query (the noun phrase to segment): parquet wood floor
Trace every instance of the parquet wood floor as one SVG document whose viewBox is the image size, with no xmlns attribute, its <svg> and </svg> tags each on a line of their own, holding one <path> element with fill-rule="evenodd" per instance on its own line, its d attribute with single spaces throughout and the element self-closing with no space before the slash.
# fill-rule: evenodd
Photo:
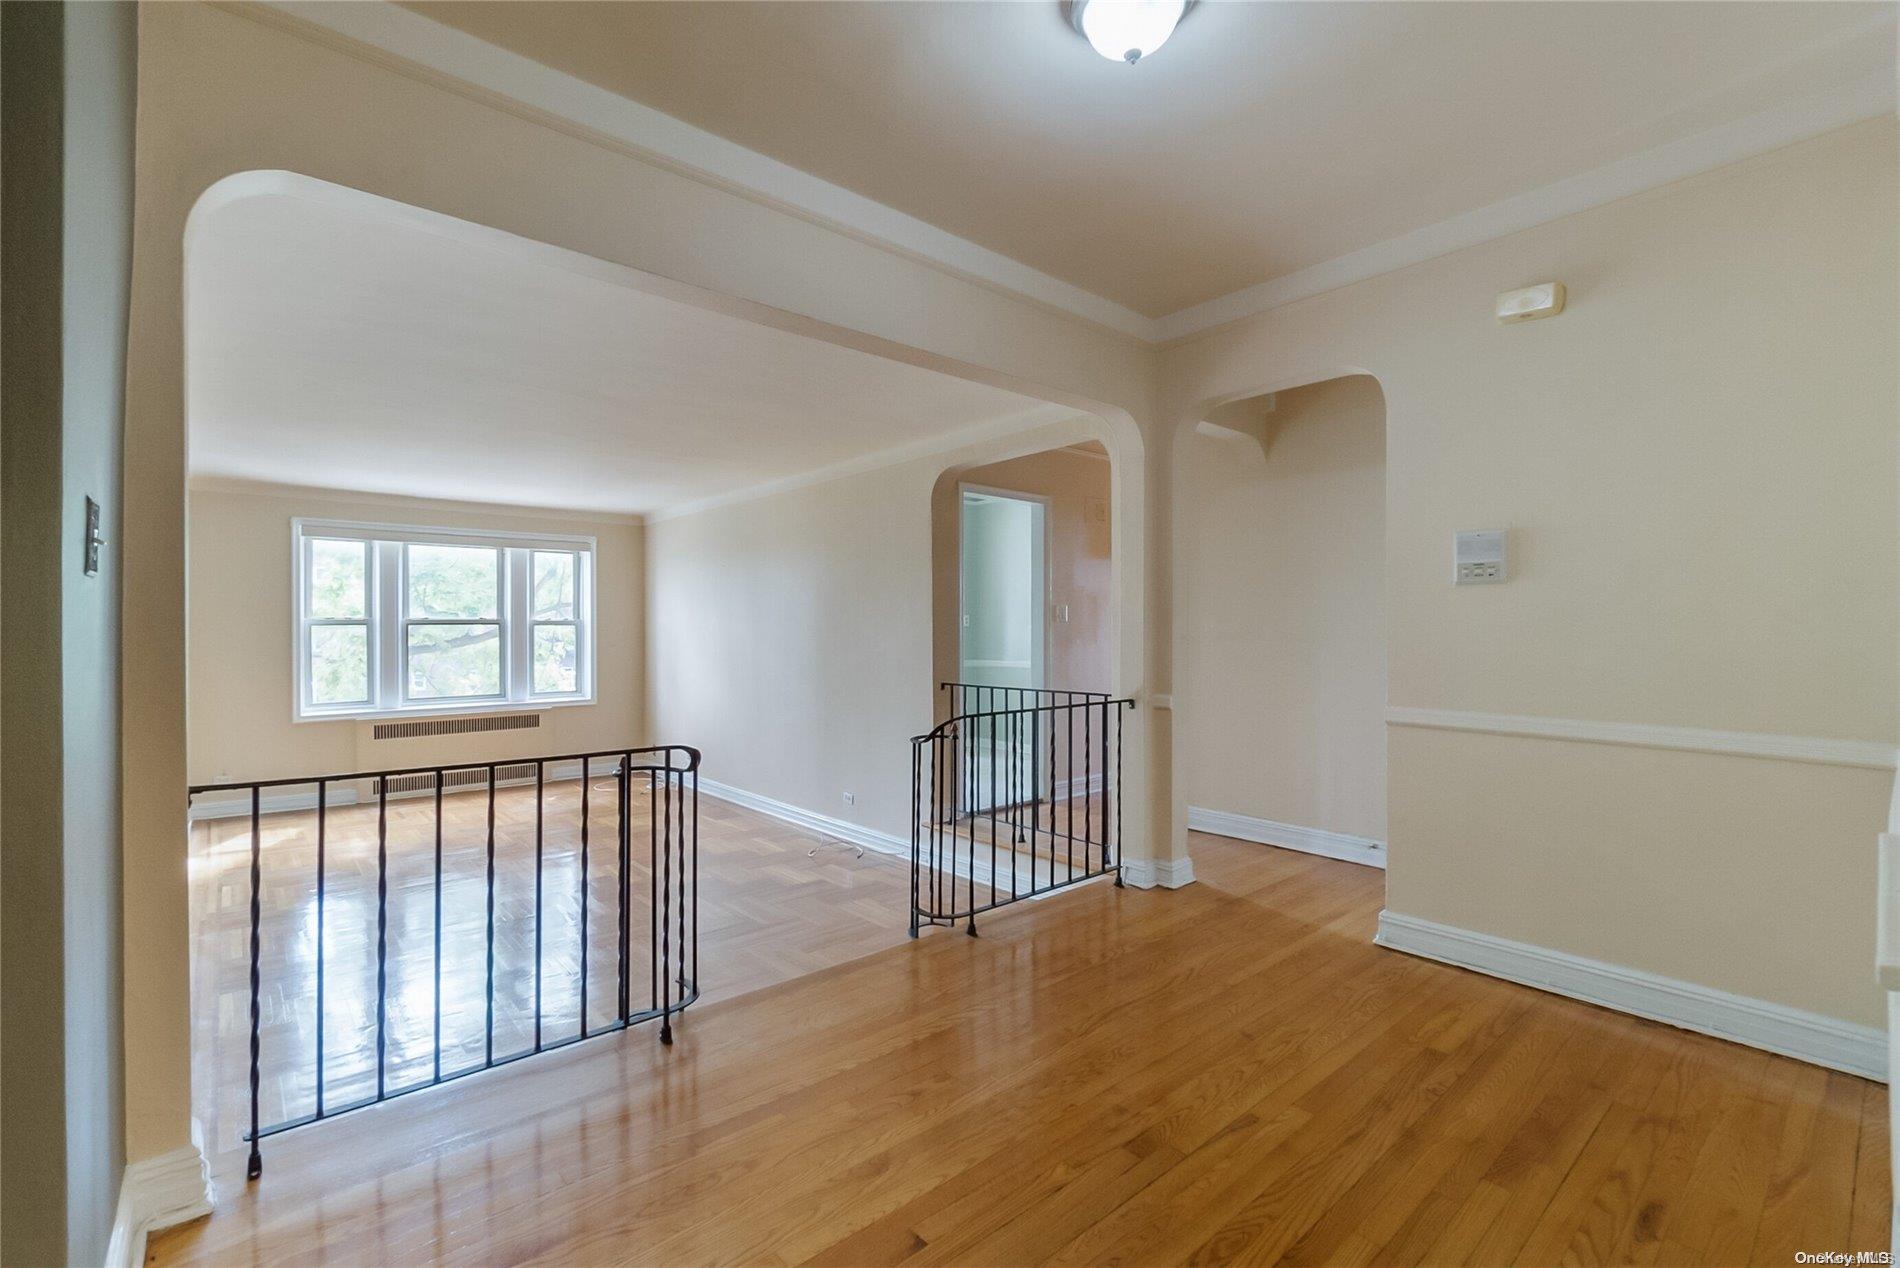
<svg viewBox="0 0 1900 1268">
<path fill-rule="evenodd" d="M 689 1011 L 670 1050 L 636 1030 L 275 1139 L 259 1184 L 226 1183 L 216 1215 L 154 1240 L 152 1263 L 1014 1264 L 1517 1263 L 1791 1264 L 1796 1251 L 1885 1248 L 1890 1197 L 1884 1087 L 1372 946 L 1383 876 L 1363 867 L 1195 835 L 1197 884 L 1173 893 L 1094 885 L 990 915 L 976 940 L 944 930 Z M 732 812 L 726 826 L 758 836 L 787 831 Z"/>
</svg>

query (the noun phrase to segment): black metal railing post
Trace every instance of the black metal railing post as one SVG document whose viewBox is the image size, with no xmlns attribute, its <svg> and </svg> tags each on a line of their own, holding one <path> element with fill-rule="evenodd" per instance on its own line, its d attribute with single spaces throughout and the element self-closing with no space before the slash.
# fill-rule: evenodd
<svg viewBox="0 0 1900 1268">
<path fill-rule="evenodd" d="M 537 761 L 535 775 L 534 897 L 534 1003 L 533 1050 L 538 1053 L 543 1050 L 543 927 L 544 831 L 543 822 L 544 800 L 544 766 Z"/>
<path fill-rule="evenodd" d="M 385 1097 L 387 1034 L 387 897 L 388 893 L 387 812 L 388 779 L 378 781 L 377 851 L 377 1001 L 376 1024 L 376 1096 L 379 1101 Z"/>
<path fill-rule="evenodd" d="M 687 839 L 688 782 L 683 772 L 676 779 L 678 790 L 679 838 L 677 853 L 679 921 L 670 927 L 678 936 L 676 989 L 678 997 L 683 998 L 687 990 L 688 954 L 688 919 L 687 915 L 688 879 Z"/>
<path fill-rule="evenodd" d="M 496 882 L 496 764 L 489 764 L 486 769 L 487 798 L 486 811 L 486 959 L 485 986 L 485 1064 L 492 1064 L 494 1059 L 495 896 Z"/>
<path fill-rule="evenodd" d="M 439 1081 L 441 1077 L 441 1024 L 443 866 L 443 800 L 445 772 L 437 771 L 434 780 L 434 874 L 433 897 L 433 1058 L 432 1077 Z"/>
<path fill-rule="evenodd" d="M 250 1093 L 250 1152 L 247 1162 L 247 1177 L 254 1180 L 262 1174 L 259 1116 L 261 1064 L 261 789 L 254 786 L 250 790 L 250 970 L 249 975 L 250 997 L 249 1077 Z"/>
<path fill-rule="evenodd" d="M 923 747 L 922 739 L 913 738 L 911 746 L 911 859 L 909 936 L 914 939 L 918 936 L 917 918 L 919 870 L 924 820 L 920 819 L 922 792 L 920 770 Z M 932 806 L 929 821 L 934 825 L 936 812 Z"/>
<path fill-rule="evenodd" d="M 317 817 L 315 989 L 316 997 L 314 1036 L 314 1094 L 316 1113 L 321 1116 L 324 1110 L 325 1059 L 324 1055 L 325 999 L 325 955 L 326 923 L 325 900 L 326 876 L 327 783 L 319 780 L 316 786 L 316 811 Z"/>
<path fill-rule="evenodd" d="M 588 1036 L 589 910 L 589 796 L 590 760 L 584 757 L 582 761 L 580 783 L 581 800 L 580 811 L 580 899 L 579 1023 L 579 1034 L 583 1039 Z"/>
<path fill-rule="evenodd" d="M 618 880 L 619 928 L 618 1017 L 621 1024 L 625 1024 L 630 1011 L 630 914 L 629 877 L 631 833 L 630 778 L 631 754 L 621 755 L 616 772 L 616 791 L 618 822 Z"/>
<path fill-rule="evenodd" d="M 1123 763 L 1123 715 L 1121 709 L 1115 712 L 1116 732 L 1116 770 L 1115 779 L 1116 797 L 1114 802 L 1117 875 L 1114 883 L 1118 889 L 1125 886 L 1120 867 L 1122 856 L 1120 852 L 1123 846 L 1122 827 L 1122 809 L 1124 800 L 1122 779 Z"/>
<path fill-rule="evenodd" d="M 671 961 L 670 957 L 671 885 L 672 872 L 670 854 L 672 822 L 673 783 L 670 771 L 661 773 L 665 830 L 661 835 L 661 852 L 660 859 L 662 900 L 659 921 L 656 928 L 659 954 L 661 997 L 661 1019 L 660 1042 L 664 1045 L 672 1044 L 671 1021 Z"/>
</svg>

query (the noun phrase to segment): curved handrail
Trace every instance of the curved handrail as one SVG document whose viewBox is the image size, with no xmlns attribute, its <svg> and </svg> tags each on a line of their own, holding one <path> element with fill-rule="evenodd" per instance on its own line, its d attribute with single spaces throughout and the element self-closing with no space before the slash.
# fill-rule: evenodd
<svg viewBox="0 0 1900 1268">
<path fill-rule="evenodd" d="M 665 755 L 662 763 L 630 765 L 629 770 L 664 771 L 680 774 L 696 772 L 701 765 L 701 752 L 696 747 L 684 745 L 655 745 L 532 757 L 514 757 L 485 761 L 441 763 L 391 769 L 258 780 L 247 780 L 191 786 L 187 791 L 188 797 L 203 793 L 297 786 L 371 779 L 390 779 L 412 775 L 465 770 L 480 770 L 528 764 L 545 764 L 613 757 L 630 759 L 647 754 Z M 673 765 L 674 754 L 684 755 L 684 765 Z"/>
<path fill-rule="evenodd" d="M 956 681 L 941 681 L 938 690 L 958 689 L 1013 693 L 1021 695 L 1039 695 L 1088 698 L 1096 700 L 1111 699 L 1113 693 L 1061 688 L 1044 688 Z"/>
<path fill-rule="evenodd" d="M 1001 717 L 1012 717 L 1034 713 L 1053 713 L 1065 711 L 1102 709 L 1110 705 L 1131 709 L 1137 704 L 1132 697 L 1114 698 L 1103 694 L 1094 698 L 1063 704 L 1035 705 L 954 715 L 927 732 L 911 737 L 911 744 L 916 745 L 945 737 L 946 729 L 958 723 Z"/>
</svg>

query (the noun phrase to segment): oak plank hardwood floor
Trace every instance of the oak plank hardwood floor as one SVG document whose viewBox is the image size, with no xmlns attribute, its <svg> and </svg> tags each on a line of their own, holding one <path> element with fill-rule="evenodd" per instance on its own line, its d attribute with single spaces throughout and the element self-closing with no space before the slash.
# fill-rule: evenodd
<svg viewBox="0 0 1900 1268">
<path fill-rule="evenodd" d="M 1095 884 L 990 915 L 976 940 L 942 929 L 902 939 L 902 891 L 887 913 L 897 944 L 694 1006 L 669 1051 L 640 1029 L 272 1139 L 263 1180 L 247 1188 L 224 1160 L 216 1215 L 153 1240 L 151 1263 L 1139 1263 L 1790 1263 L 1795 1249 L 1884 1249 L 1889 1195 L 1884 1087 L 1372 946 L 1384 882 L 1376 870 L 1196 834 L 1197 885 L 1169 894 Z M 722 807 L 722 828 L 752 839 L 792 830 Z"/>
</svg>

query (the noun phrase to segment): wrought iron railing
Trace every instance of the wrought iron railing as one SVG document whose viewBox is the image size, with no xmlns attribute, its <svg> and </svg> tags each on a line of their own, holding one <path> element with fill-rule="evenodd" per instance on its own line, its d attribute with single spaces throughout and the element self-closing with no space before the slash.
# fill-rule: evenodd
<svg viewBox="0 0 1900 1268">
<path fill-rule="evenodd" d="M 196 815 L 234 812 L 249 819 L 249 923 L 249 1177 L 262 1174 L 261 1139 L 657 1018 L 661 1043 L 672 1043 L 672 1018 L 698 997 L 698 750 L 684 746 L 658 746 L 313 777 L 217 783 L 189 789 Z M 375 1012 L 345 1040 L 367 1046 L 368 1028 L 374 1031 L 373 1086 L 340 1102 L 326 1092 L 326 892 L 337 880 L 326 874 L 339 788 L 357 797 L 349 811 L 361 817 L 373 802 L 375 858 Z M 292 921 L 270 961 L 285 977 L 314 975 L 311 1109 L 262 1123 L 263 998 L 282 1011 L 297 990 L 264 978 L 263 899 L 266 855 L 314 836 L 314 872 L 305 879 L 272 865 L 272 887 L 297 886 L 299 904 L 313 884 L 312 919 Z M 404 1062 L 409 1077 L 390 1078 L 391 801 L 397 800 L 416 846 L 415 819 L 403 803 L 431 799 L 416 855 L 432 850 L 431 920 L 432 1032 Z M 510 820 L 523 820 L 514 799 L 532 782 L 533 1025 L 504 1018 L 523 1032 L 514 1051 L 497 1049 L 497 788 L 508 788 Z M 578 955 L 562 954 L 562 974 L 578 969 L 578 1005 L 560 1026 L 573 1032 L 549 1038 L 544 1022 L 547 806 L 551 788 L 577 776 Z M 482 1032 L 454 1048 L 472 1055 L 444 1062 L 444 927 L 480 918 Z M 457 830 L 485 876 L 483 906 L 444 910 L 445 800 L 463 802 Z M 611 1012 L 590 1008 L 590 945 L 607 934 L 588 925 L 602 879 L 612 885 L 616 985 Z M 462 983 L 477 981 L 472 947 L 461 963 L 450 961 L 450 974 Z M 595 779 L 613 793 L 612 820 L 594 812 Z M 635 802 L 645 798 L 646 859 L 638 859 Z M 598 861 L 598 827 L 611 831 L 613 856 L 608 867 Z M 641 900 L 645 900 L 644 967 L 637 939 Z M 526 827 L 512 836 L 526 864 Z M 520 931 L 514 915 L 503 915 L 512 941 Z M 220 805 L 200 801 L 218 794 L 240 794 Z M 460 895 L 473 887 L 455 878 Z"/>
<path fill-rule="evenodd" d="M 1121 882 L 1123 714 L 1135 702 L 1103 693 L 945 683 L 958 704 L 992 705 L 958 713 L 912 741 L 912 837 L 911 936 L 924 927 L 966 921 L 973 937 L 979 913 L 1111 874 Z"/>
<path fill-rule="evenodd" d="M 1112 699 L 1111 693 L 1062 689 L 1018 687 L 951 681 L 939 683 L 939 690 L 948 694 L 952 713 L 959 715 L 975 714 L 989 711 L 1018 709 L 1032 705 L 1053 705 L 1102 702 Z"/>
</svg>

